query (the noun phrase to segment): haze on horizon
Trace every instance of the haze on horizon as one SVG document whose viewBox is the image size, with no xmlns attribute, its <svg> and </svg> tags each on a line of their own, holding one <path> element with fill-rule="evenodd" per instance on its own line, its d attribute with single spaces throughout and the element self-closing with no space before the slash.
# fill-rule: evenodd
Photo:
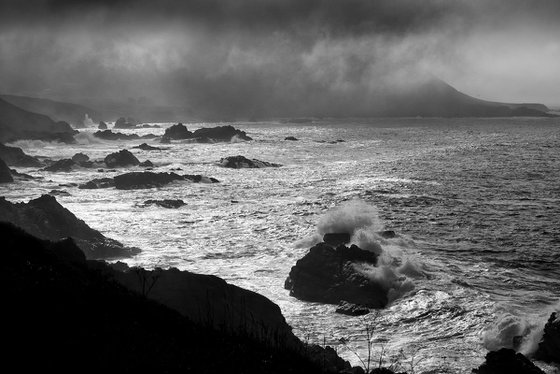
<svg viewBox="0 0 560 374">
<path fill-rule="evenodd" d="M 139 99 L 147 104 L 170 105 L 248 113 L 280 113 L 287 108 L 306 107 L 344 112 L 347 107 L 364 108 L 379 100 L 385 92 L 397 92 L 438 77 L 463 92 L 482 99 L 506 102 L 538 102 L 554 107 L 560 106 L 560 3 L 556 0 L 345 0 L 202 0 L 170 1 L 97 0 L 93 1 L 47 0 L 26 1 L 2 0 L 0 4 L 0 93 L 16 94 L 70 101 Z"/>
</svg>

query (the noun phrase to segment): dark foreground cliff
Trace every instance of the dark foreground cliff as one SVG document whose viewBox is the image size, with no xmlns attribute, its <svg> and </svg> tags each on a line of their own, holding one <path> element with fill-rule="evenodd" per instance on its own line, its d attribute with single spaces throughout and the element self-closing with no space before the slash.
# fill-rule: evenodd
<svg viewBox="0 0 560 374">
<path fill-rule="evenodd" d="M 313 362 L 300 350 L 288 345 L 278 344 L 251 336 L 241 329 L 229 330 L 191 320 L 178 311 L 148 299 L 145 295 L 126 288 L 110 275 L 114 271 L 105 263 L 87 260 L 71 238 L 56 242 L 37 239 L 9 223 L 0 223 L 3 260 L 0 264 L 0 281 L 4 288 L 1 313 L 4 324 L 2 336 L 5 344 L 1 352 L 4 367 L 17 367 L 19 372 L 40 371 L 107 372 L 145 372 L 164 373 L 185 372 L 208 373 L 322 373 L 321 365 Z M 197 286 L 204 292 L 205 282 L 198 282 Z M 205 302 L 212 303 L 212 296 Z"/>
</svg>

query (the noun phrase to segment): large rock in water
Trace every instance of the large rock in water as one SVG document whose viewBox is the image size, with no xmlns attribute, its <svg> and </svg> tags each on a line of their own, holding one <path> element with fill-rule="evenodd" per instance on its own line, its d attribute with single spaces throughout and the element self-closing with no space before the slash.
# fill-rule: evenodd
<svg viewBox="0 0 560 374">
<path fill-rule="evenodd" d="M 335 248 L 325 243 L 319 243 L 310 249 L 308 253 L 293 266 L 285 283 L 285 288 L 290 291 L 290 295 L 302 300 L 333 304 L 337 304 L 343 301 L 372 308 L 381 308 L 387 305 L 388 301 L 386 291 L 353 268 L 355 263 L 364 263 L 375 265 L 378 257 L 372 252 L 361 249 L 354 245 L 348 247 L 341 245 Z"/>
<path fill-rule="evenodd" d="M 172 126 L 166 129 L 164 134 L 163 137 L 169 139 L 189 139 L 193 137 L 193 133 L 187 129 L 188 128 L 181 123 L 177 124 Z"/>
<path fill-rule="evenodd" d="M 114 125 L 114 128 L 121 129 L 128 129 L 136 127 L 138 125 L 138 121 L 136 119 L 129 117 L 121 117 L 116 120 L 116 121 Z"/>
<path fill-rule="evenodd" d="M 161 187 L 174 181 L 185 180 L 197 183 L 203 182 L 204 183 L 217 183 L 218 180 L 199 175 L 181 175 L 174 173 L 164 173 L 142 172 L 131 172 L 133 173 L 128 173 L 114 177 L 114 184 L 117 189 L 137 189 Z"/>
<path fill-rule="evenodd" d="M 108 168 L 120 167 L 135 166 L 140 164 L 140 161 L 128 150 L 125 149 L 118 152 L 112 153 L 105 157 L 104 161 Z"/>
<path fill-rule="evenodd" d="M 78 164 L 75 162 L 71 159 L 61 159 L 48 166 L 43 169 L 44 171 L 55 172 L 69 172 Z"/>
<path fill-rule="evenodd" d="M 473 369 L 472 373 L 479 374 L 546 374 L 536 366 L 527 358 L 522 353 L 517 353 L 511 349 L 502 348 L 501 350 L 489 352 L 486 356 L 486 361 L 477 369 Z"/>
<path fill-rule="evenodd" d="M 222 167 L 233 168 L 239 169 L 240 168 L 254 168 L 275 167 L 279 167 L 283 165 L 262 161 L 255 159 L 249 159 L 243 156 L 239 155 L 237 156 L 231 156 L 221 159 L 219 163 Z"/>
<path fill-rule="evenodd" d="M 60 141 L 70 143 L 75 141 L 73 136 L 76 132 L 68 123 L 60 121 L 56 122 L 45 115 L 27 111 L 9 103 L 0 98 L 0 142 L 8 142 L 23 139 L 37 139 L 47 141 Z"/>
<path fill-rule="evenodd" d="M 12 175 L 10 168 L 7 165 L 1 158 L 0 160 L 0 183 L 10 183 L 14 181 Z"/>
<path fill-rule="evenodd" d="M 105 140 L 135 140 L 140 138 L 140 136 L 136 134 L 125 134 L 117 132 L 113 132 L 110 130 L 106 130 L 102 131 L 98 131 L 92 134 L 96 137 Z"/>
<path fill-rule="evenodd" d="M 212 128 L 203 128 L 195 130 L 193 134 L 193 138 L 206 138 L 211 139 L 215 141 L 231 141 L 235 137 L 240 140 L 249 141 L 253 139 L 247 135 L 246 132 L 236 129 L 233 126 L 229 125 L 227 126 L 220 126 Z"/>
<path fill-rule="evenodd" d="M 21 148 L 8 146 L 0 143 L 0 157 L 5 161 L 7 165 L 13 166 L 26 167 L 38 167 L 42 166 L 41 162 L 36 158 L 25 154 Z"/>
<path fill-rule="evenodd" d="M 537 351 L 535 355 L 537 359 L 549 362 L 553 362 L 560 363 L 560 315 L 557 313 L 552 313 L 544 328 L 544 334 Z"/>
<path fill-rule="evenodd" d="M 88 258 L 103 258 L 128 257 L 139 252 L 139 249 L 124 247 L 120 242 L 106 237 L 98 231 L 91 228 L 83 221 L 79 219 L 71 212 L 58 203 L 54 196 L 44 195 L 36 199 L 31 200 L 27 203 L 11 203 L 1 196 L 0 201 L 0 221 L 11 223 L 42 239 L 53 240 L 60 240 L 71 236 Z"/>
</svg>

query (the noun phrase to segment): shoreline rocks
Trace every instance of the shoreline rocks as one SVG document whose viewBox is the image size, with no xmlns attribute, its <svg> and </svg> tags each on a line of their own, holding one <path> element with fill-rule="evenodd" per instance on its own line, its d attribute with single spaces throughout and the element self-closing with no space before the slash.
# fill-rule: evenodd
<svg viewBox="0 0 560 374">
<path fill-rule="evenodd" d="M 378 257 L 372 252 L 363 250 L 355 245 L 348 247 L 340 245 L 335 248 L 325 243 L 319 243 L 310 249 L 310 251 L 293 266 L 285 283 L 285 288 L 290 291 L 290 295 L 301 300 L 334 304 L 338 304 L 343 301 L 371 308 L 384 308 L 388 302 L 387 292 L 355 269 L 354 264 L 363 263 L 375 265 Z"/>
<path fill-rule="evenodd" d="M 187 204 L 182 200 L 180 199 L 171 199 L 155 200 L 152 199 L 144 201 L 143 206 L 157 205 L 158 206 L 169 209 L 177 209 Z"/>
<path fill-rule="evenodd" d="M 503 348 L 497 351 L 492 351 L 487 354 L 485 362 L 477 369 L 472 370 L 472 374 L 546 374 L 536 366 L 526 357 L 522 353 L 517 353 L 511 349 Z"/>
<path fill-rule="evenodd" d="M 535 355 L 537 359 L 549 362 L 555 362 L 560 364 L 560 314 L 556 312 L 552 313 L 544 327 L 544 333 L 542 339 L 539 343 L 537 351 Z"/>
<path fill-rule="evenodd" d="M 129 248 L 117 241 L 106 237 L 98 231 L 91 228 L 83 221 L 79 219 L 71 212 L 58 203 L 55 197 L 48 195 L 43 195 L 26 203 L 12 203 L 0 196 L 0 221 L 11 223 L 42 239 L 53 240 L 59 240 L 68 237 L 72 237 L 80 248 L 85 254 L 87 258 L 104 258 L 129 257 L 139 252 L 137 248 Z"/>
<path fill-rule="evenodd" d="M 143 143 L 137 146 L 132 147 L 134 148 L 148 151 L 155 150 L 162 150 L 162 148 L 156 147 L 151 146 L 146 143 Z"/>
<path fill-rule="evenodd" d="M 0 158 L 4 160 L 8 166 L 29 167 L 39 167 L 43 164 L 36 158 L 28 155 L 24 153 L 22 149 L 18 147 L 14 147 L 3 145 L 5 144 L 0 143 Z"/>
<path fill-rule="evenodd" d="M 242 168 L 253 168 L 276 167 L 280 167 L 283 165 L 262 161 L 255 159 L 249 159 L 243 156 L 239 155 L 237 156 L 231 156 L 224 158 L 222 158 L 219 162 L 220 165 L 227 168 L 233 168 L 237 169 Z"/>
<path fill-rule="evenodd" d="M 166 143 L 171 140 L 177 140 L 192 139 L 201 143 L 224 142 L 228 142 L 235 138 L 240 140 L 247 141 L 253 140 L 245 132 L 237 129 L 230 125 L 224 126 L 219 126 L 211 128 L 202 128 L 198 129 L 193 132 L 189 131 L 186 126 L 181 123 L 179 123 L 166 129 L 162 139 L 162 143 Z"/>
<path fill-rule="evenodd" d="M 104 160 L 105 164 L 110 168 L 120 167 L 135 166 L 140 164 L 140 161 L 129 151 L 123 148 L 123 150 L 107 155 Z"/>
<path fill-rule="evenodd" d="M 92 180 L 83 184 L 79 185 L 79 189 L 90 189 L 109 188 L 114 187 L 118 189 L 144 189 L 161 187 L 174 181 L 190 181 L 196 183 L 220 183 L 217 179 L 200 175 L 181 175 L 174 173 L 135 172 L 131 172 L 116 176 L 113 178 L 101 178 Z"/>
<path fill-rule="evenodd" d="M 121 117 L 116 120 L 116 121 L 113 127 L 113 128 L 120 129 L 129 129 L 134 128 L 138 125 L 138 121 L 136 119 L 129 117 Z"/>
</svg>

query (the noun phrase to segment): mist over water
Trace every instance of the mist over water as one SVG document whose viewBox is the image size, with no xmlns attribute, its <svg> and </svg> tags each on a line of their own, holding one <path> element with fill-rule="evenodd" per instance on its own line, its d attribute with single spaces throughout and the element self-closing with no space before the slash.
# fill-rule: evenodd
<svg viewBox="0 0 560 374">
<path fill-rule="evenodd" d="M 256 123 L 233 123 L 256 140 L 250 142 L 205 144 L 187 143 L 157 144 L 163 151 L 142 151 L 130 147 L 145 142 L 101 141 L 85 133 L 78 136 L 78 144 L 68 145 L 29 141 L 16 142 L 29 154 L 58 158 L 69 157 L 80 151 L 95 159 L 127 147 L 142 161 L 150 158 L 158 172 L 181 168 L 184 173 L 205 175 L 219 179 L 221 184 L 174 183 L 163 188 L 127 191 L 111 189 L 81 190 L 67 185 L 120 173 L 83 169 L 70 173 L 52 173 L 19 169 L 44 179 L 0 187 L 7 200 L 28 200 L 54 189 L 65 189 L 70 195 L 56 198 L 80 218 L 109 237 L 143 249 L 139 255 L 126 261 L 131 265 L 174 267 L 222 277 L 232 283 L 258 292 L 277 303 L 298 336 L 319 343 L 337 344 L 339 337 L 347 338 L 362 354 L 367 350 L 362 336 L 363 319 L 334 314 L 335 306 L 297 301 L 282 287 L 290 269 L 326 231 L 351 231 L 352 243 L 380 254 L 379 267 L 360 269 L 392 291 L 392 303 L 376 316 L 375 354 L 384 346 L 389 360 L 402 350 L 409 357 L 417 357 L 419 371 L 447 368 L 449 372 L 467 373 L 482 362 L 487 349 L 512 345 L 513 336 L 523 336 L 519 350 L 530 353 L 550 312 L 560 300 L 559 248 L 560 191 L 556 185 L 560 169 L 560 132 L 557 119 L 380 119 L 364 121 L 316 121 L 310 124 Z M 280 168 L 232 170 L 217 165 L 220 158 L 237 154 L 285 165 Z M 177 210 L 141 206 L 146 199 L 182 198 L 188 205 Z M 395 239 L 382 239 L 376 232 L 386 229 L 398 233 Z M 164 129 L 121 130 L 126 132 L 163 134 Z M 353 354 L 339 346 L 340 354 L 358 364 Z M 219 124 L 189 124 L 190 130 Z M 318 143 L 343 138 L 345 143 Z M 284 141 L 285 136 L 295 136 L 299 141 Z"/>
</svg>

